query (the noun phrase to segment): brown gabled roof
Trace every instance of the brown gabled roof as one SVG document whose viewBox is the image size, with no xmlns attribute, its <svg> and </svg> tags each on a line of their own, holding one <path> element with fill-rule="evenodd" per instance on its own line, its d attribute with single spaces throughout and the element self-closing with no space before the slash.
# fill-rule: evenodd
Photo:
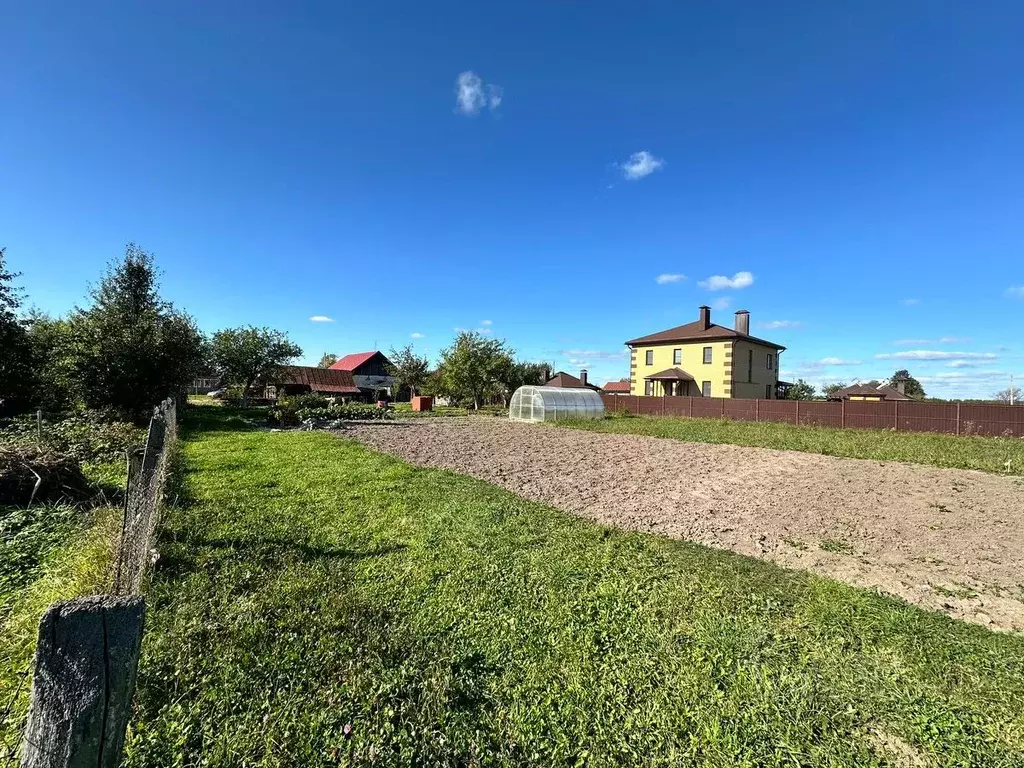
<svg viewBox="0 0 1024 768">
<path fill-rule="evenodd" d="M 677 367 L 673 367 L 657 373 L 643 377 L 647 380 L 672 381 L 696 381 L 694 377 L 685 371 Z"/>
<path fill-rule="evenodd" d="M 584 385 L 580 379 L 564 372 L 559 371 L 546 382 L 543 386 L 565 388 L 587 388 L 595 390 L 599 390 L 600 388 L 589 383 Z"/>
<path fill-rule="evenodd" d="M 631 388 L 630 380 L 626 379 L 623 379 L 618 381 L 611 381 L 606 383 L 602 388 L 605 392 L 630 392 Z"/>
<path fill-rule="evenodd" d="M 625 342 L 627 346 L 680 342 L 737 339 L 745 340 L 765 346 L 781 350 L 785 347 L 769 341 L 738 332 L 732 329 L 715 324 L 711 324 L 706 328 L 702 328 L 700 320 L 672 328 Z"/>
<path fill-rule="evenodd" d="M 852 396 L 880 396 L 885 400 L 891 401 L 911 399 L 894 388 L 886 386 L 873 387 L 867 384 L 856 384 L 840 389 L 834 392 L 829 399 L 838 400 L 846 399 Z"/>
<path fill-rule="evenodd" d="M 292 385 L 309 386 L 313 392 L 323 392 L 345 394 L 359 394 L 360 390 L 355 385 L 350 371 L 303 366 L 287 366 L 281 369 L 280 381 L 284 385 Z"/>
</svg>

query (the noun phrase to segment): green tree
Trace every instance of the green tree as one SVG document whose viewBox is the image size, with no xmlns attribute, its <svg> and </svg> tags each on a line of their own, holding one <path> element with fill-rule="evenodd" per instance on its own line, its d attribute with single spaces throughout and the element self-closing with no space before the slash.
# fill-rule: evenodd
<svg viewBox="0 0 1024 768">
<path fill-rule="evenodd" d="M 459 333 L 452 345 L 441 352 L 441 361 L 438 369 L 441 393 L 460 401 L 471 401 L 475 410 L 488 398 L 498 395 L 503 391 L 502 374 L 512 356 L 502 341 L 487 337 L 475 331 L 464 331 Z"/>
<path fill-rule="evenodd" d="M 71 320 L 51 317 L 38 311 L 29 311 L 26 322 L 31 350 L 33 371 L 32 382 L 35 394 L 32 405 L 47 411 L 64 411 L 72 408 L 79 403 L 80 393 L 75 372 L 74 357 L 75 341 Z"/>
<path fill-rule="evenodd" d="M 510 354 L 499 370 L 499 380 L 503 387 L 503 396 L 506 407 L 517 388 L 526 385 L 536 385 L 543 384 L 545 373 L 553 367 L 548 363 L 541 363 L 518 360 L 513 360 Z"/>
<path fill-rule="evenodd" d="M 429 373 L 429 362 L 425 357 L 421 357 L 416 354 L 411 344 L 400 349 L 390 348 L 388 356 L 390 362 L 389 373 L 395 379 L 394 394 L 404 389 L 408 389 L 411 396 L 417 395 L 422 389 L 427 380 Z"/>
<path fill-rule="evenodd" d="M 157 272 L 152 256 L 134 244 L 128 244 L 123 261 L 109 266 L 106 275 L 91 292 L 92 304 L 86 310 L 78 309 L 70 319 L 72 342 L 70 356 L 82 401 L 88 407 L 112 409 L 139 419 L 164 397 L 186 391 L 187 386 L 201 371 L 205 358 L 205 342 L 194 321 L 160 296 Z"/>
<path fill-rule="evenodd" d="M 324 353 L 317 365 L 317 368 L 328 369 L 338 361 L 338 357 L 336 355 L 329 353 Z"/>
<path fill-rule="evenodd" d="M 210 354 L 213 365 L 229 385 L 242 387 L 243 401 L 256 381 L 276 382 L 282 367 L 287 365 L 302 354 L 301 348 L 291 341 L 284 332 L 270 329 L 250 326 L 221 330 L 214 334 L 210 347 Z"/>
<path fill-rule="evenodd" d="M 904 382 L 904 394 L 912 399 L 919 400 L 925 399 L 926 395 L 925 391 L 919 381 L 911 375 L 907 369 L 900 369 L 895 372 L 888 383 L 890 386 L 895 387 L 897 382 L 901 380 Z"/>
<path fill-rule="evenodd" d="M 34 386 L 34 369 L 31 345 L 26 327 L 19 316 L 22 294 L 14 282 L 21 274 L 9 272 L 6 265 L 6 249 L 0 247 L 0 412 L 16 412 L 30 408 Z"/>
<path fill-rule="evenodd" d="M 830 398 L 839 390 L 843 389 L 848 385 L 844 382 L 836 382 L 834 383 L 822 385 L 822 394 L 826 399 Z"/>
<path fill-rule="evenodd" d="M 813 400 L 816 396 L 816 391 L 813 386 L 801 378 L 794 384 L 790 388 L 787 394 L 787 399 L 792 400 Z"/>
</svg>

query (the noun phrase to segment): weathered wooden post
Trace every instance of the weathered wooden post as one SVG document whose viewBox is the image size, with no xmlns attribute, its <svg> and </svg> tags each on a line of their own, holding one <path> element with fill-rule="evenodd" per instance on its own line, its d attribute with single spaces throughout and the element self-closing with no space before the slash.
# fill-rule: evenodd
<svg viewBox="0 0 1024 768">
<path fill-rule="evenodd" d="M 135 684 L 143 628 L 144 602 L 140 596 L 100 596 L 55 603 L 46 612 L 40 622 L 30 709 L 22 749 L 21 768 L 116 768 L 120 763 Z"/>
</svg>

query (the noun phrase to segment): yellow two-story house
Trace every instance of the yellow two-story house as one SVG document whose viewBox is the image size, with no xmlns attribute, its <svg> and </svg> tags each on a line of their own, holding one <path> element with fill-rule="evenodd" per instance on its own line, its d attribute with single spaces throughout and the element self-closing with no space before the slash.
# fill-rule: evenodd
<svg viewBox="0 0 1024 768">
<path fill-rule="evenodd" d="M 630 394 L 643 396 L 682 395 L 713 397 L 775 399 L 778 380 L 779 356 L 786 347 L 749 335 L 749 312 L 742 310 L 735 312 L 735 328 L 729 328 L 711 323 L 711 308 L 701 305 L 697 321 L 625 342 L 630 349 Z"/>
</svg>

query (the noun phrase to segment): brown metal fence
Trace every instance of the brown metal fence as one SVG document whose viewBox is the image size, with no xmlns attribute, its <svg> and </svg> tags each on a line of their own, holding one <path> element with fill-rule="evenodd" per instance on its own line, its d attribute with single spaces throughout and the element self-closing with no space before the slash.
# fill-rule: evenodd
<svg viewBox="0 0 1024 768">
<path fill-rule="evenodd" d="M 677 396 L 652 397 L 629 395 L 602 395 L 607 412 L 627 412 L 642 415 L 706 418 L 723 418 L 742 421 L 769 422 L 846 428 L 881 429 L 910 432 L 926 432 L 967 435 L 1024 437 L 1024 406 L 989 404 L 939 403 L 908 401 L 844 401 L 838 402 L 742 399 Z"/>
</svg>

